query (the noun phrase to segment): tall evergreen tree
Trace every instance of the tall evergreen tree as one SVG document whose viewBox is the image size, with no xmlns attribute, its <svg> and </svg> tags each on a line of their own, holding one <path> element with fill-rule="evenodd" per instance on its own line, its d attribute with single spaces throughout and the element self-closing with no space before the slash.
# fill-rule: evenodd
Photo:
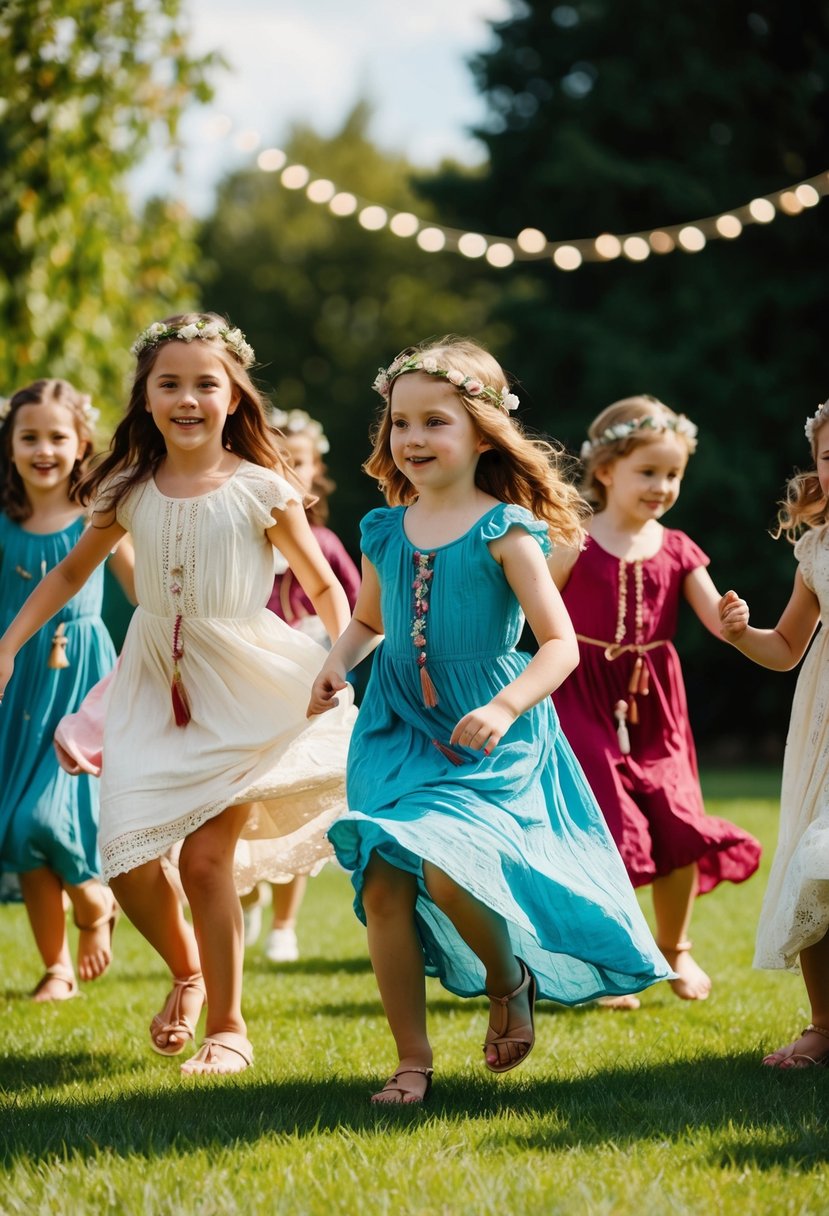
<svg viewBox="0 0 829 1216">
<path fill-rule="evenodd" d="M 495 45 L 471 64 L 490 113 L 480 135 L 490 159 L 483 179 L 450 171 L 420 185 L 444 223 L 512 237 L 529 225 L 556 241 L 643 230 L 719 213 L 829 168 L 829 2 L 819 0 L 707 0 L 673 5 L 654 0 L 572 0 L 568 3 L 515 0 L 513 18 L 495 27 Z M 736 586 L 751 600 L 757 621 L 773 621 L 784 604 L 794 567 L 789 548 L 764 536 L 786 476 L 807 457 L 801 422 L 829 392 L 822 325 L 829 243 L 824 204 L 797 216 L 747 228 L 739 241 L 714 241 L 696 256 L 677 252 L 634 265 L 623 258 L 562 274 L 549 261 L 517 263 L 503 272 L 493 320 L 507 323 L 511 334 L 504 354 L 520 374 L 545 428 L 577 450 L 587 423 L 605 404 L 634 392 L 652 392 L 699 423 L 701 442 L 669 524 L 687 528 L 712 555 L 715 582 Z M 689 664 L 695 716 L 703 734 L 782 732 L 790 683 L 741 664 L 733 654 L 717 649 L 694 628 L 683 641 Z M 734 687 L 741 688 L 739 721 L 734 712 Z"/>
</svg>

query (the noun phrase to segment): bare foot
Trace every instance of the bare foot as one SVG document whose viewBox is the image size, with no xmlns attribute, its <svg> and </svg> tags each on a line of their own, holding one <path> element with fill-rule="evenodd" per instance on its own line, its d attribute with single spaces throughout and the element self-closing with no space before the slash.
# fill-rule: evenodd
<svg viewBox="0 0 829 1216">
<path fill-rule="evenodd" d="M 798 1039 L 763 1058 L 763 1064 L 769 1067 L 784 1069 L 799 1069 L 829 1064 L 829 1031 L 817 1028 L 812 1023 L 803 1030 Z"/>
<path fill-rule="evenodd" d="M 514 991 L 503 996 L 488 995 L 490 1002 L 490 1021 L 484 1045 L 485 1062 L 490 1071 L 505 1072 L 520 1064 L 529 1053 L 534 1044 L 534 1007 L 536 996 L 536 983 L 533 975 L 521 960 L 517 960 L 521 966 L 522 981 Z"/>
<path fill-rule="evenodd" d="M 181 1066 L 182 1075 L 226 1075 L 238 1073 L 250 1067 L 253 1061 L 252 1047 L 245 1035 L 235 1032 L 218 1032 L 205 1038 L 196 1054 Z"/>
<path fill-rule="evenodd" d="M 114 896 L 102 886 L 103 901 L 100 911 L 82 924 L 75 920 L 79 933 L 77 961 L 78 973 L 82 981 L 90 981 L 98 978 L 106 972 L 112 960 L 112 938 L 118 910 Z"/>
<path fill-rule="evenodd" d="M 706 1000 L 710 994 L 712 986 L 711 978 L 701 969 L 690 954 L 691 943 L 684 942 L 672 948 L 659 946 L 669 965 L 678 975 L 678 979 L 669 981 L 671 988 L 678 997 L 685 1000 Z"/>
<path fill-rule="evenodd" d="M 371 1104 L 391 1105 L 420 1104 L 426 1100 L 431 1088 L 433 1071 L 431 1067 L 402 1061 L 400 1065 L 381 1091 L 371 1096 Z"/>
<path fill-rule="evenodd" d="M 624 994 L 617 996 L 606 996 L 597 999 L 595 1003 L 600 1007 L 619 1011 L 625 1011 L 636 1010 L 640 1008 L 641 1003 L 637 996 L 633 994 Z"/>
<path fill-rule="evenodd" d="M 67 1000 L 79 995 L 77 983 L 72 969 L 58 964 L 48 968 L 31 995 L 32 1000 L 39 1003 L 43 1002 Z"/>
</svg>

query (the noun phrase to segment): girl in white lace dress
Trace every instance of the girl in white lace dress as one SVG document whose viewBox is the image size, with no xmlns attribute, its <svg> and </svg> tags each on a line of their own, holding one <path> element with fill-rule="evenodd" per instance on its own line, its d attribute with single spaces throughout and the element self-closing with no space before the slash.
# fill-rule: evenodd
<svg viewBox="0 0 829 1216">
<path fill-rule="evenodd" d="M 259 855 L 271 851 L 274 875 L 306 872 L 330 852 L 324 830 L 343 807 L 345 762 L 353 710 L 346 701 L 335 714 L 310 723 L 304 718 L 310 687 L 326 653 L 318 644 L 284 623 L 265 608 L 273 583 L 273 545 L 278 544 L 333 639 L 349 621 L 348 601 L 312 534 L 295 480 L 275 448 L 258 393 L 247 374 L 254 355 L 241 333 L 213 314 L 189 314 L 153 324 L 135 342 L 136 379 L 125 417 L 116 429 L 108 455 L 79 488 L 84 499 L 95 497 L 92 525 L 62 562 L 37 587 L 0 641 L 0 696 L 11 675 L 16 651 L 78 590 L 126 531 L 131 533 L 136 551 L 137 608 L 107 700 L 99 835 L 103 869 L 122 908 L 171 969 L 174 987 L 150 1026 L 151 1046 L 163 1055 L 178 1055 L 193 1036 L 202 1005 L 207 1001 L 206 1035 L 198 1052 L 181 1067 L 185 1074 L 238 1072 L 249 1065 L 253 1056 L 241 1011 L 242 917 L 233 877 L 234 852 L 240 835 L 251 840 Z M 161 856 L 179 842 L 180 877 L 192 911 L 191 930 Z"/>
<path fill-rule="evenodd" d="M 794 550 L 798 563 L 791 598 L 775 629 L 765 630 L 748 627 L 748 605 L 731 590 L 721 599 L 720 610 L 723 636 L 752 660 L 773 670 L 791 670 L 802 658 L 819 623 L 821 628 L 799 674 L 792 709 L 783 770 L 779 839 L 758 928 L 754 966 L 802 972 L 811 1008 L 811 1022 L 793 1042 L 764 1057 L 765 1065 L 786 1069 L 829 1063 L 829 802 L 829 400 L 805 423 L 816 468 L 791 480 L 780 514 L 778 532 L 792 539 L 806 527 Z"/>
</svg>

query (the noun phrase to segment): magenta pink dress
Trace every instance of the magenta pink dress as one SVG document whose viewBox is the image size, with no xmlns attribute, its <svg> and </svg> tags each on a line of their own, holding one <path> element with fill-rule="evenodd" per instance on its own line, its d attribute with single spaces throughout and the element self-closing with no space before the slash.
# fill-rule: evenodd
<svg viewBox="0 0 829 1216">
<path fill-rule="evenodd" d="M 722 881 L 742 882 L 758 868 L 761 847 L 758 841 L 733 823 L 706 815 L 699 780 L 695 748 L 689 722 L 686 695 L 678 655 L 672 644 L 685 577 L 693 570 L 708 565 L 709 559 L 690 538 L 680 531 L 664 529 L 662 546 L 655 556 L 642 562 L 642 618 L 640 636 L 636 639 L 636 584 L 634 564 L 628 563 L 624 643 L 664 643 L 645 650 L 642 657 L 648 673 L 649 693 L 634 695 L 639 723 L 627 722 L 631 753 L 622 753 L 613 709 L 620 700 L 631 702 L 629 686 L 637 654 L 628 650 L 609 662 L 603 646 L 580 641 L 580 665 L 553 696 L 562 726 L 588 778 L 634 886 L 641 886 L 695 861 L 699 867 L 699 893 L 710 891 Z M 620 561 L 589 537 L 562 594 L 578 635 L 612 644 L 617 630 Z"/>
</svg>

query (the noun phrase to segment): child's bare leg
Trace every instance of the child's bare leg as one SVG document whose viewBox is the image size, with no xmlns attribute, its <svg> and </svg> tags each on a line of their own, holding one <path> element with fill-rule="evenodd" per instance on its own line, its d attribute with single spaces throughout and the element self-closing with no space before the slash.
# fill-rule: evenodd
<svg viewBox="0 0 829 1216">
<path fill-rule="evenodd" d="M 424 878 L 430 894 L 437 905 L 449 918 L 465 942 L 481 961 L 485 969 L 487 992 L 491 997 L 504 997 L 513 992 L 521 985 L 524 973 L 514 954 L 506 923 L 503 918 L 478 900 L 442 871 L 429 863 L 424 863 Z M 515 1029 L 515 1039 L 511 1042 L 488 1042 L 484 1048 L 488 1065 L 502 1066 L 521 1059 L 528 1053 L 532 1041 L 528 1034 L 532 1023 L 529 989 L 525 990 L 508 1003 L 508 1026 L 498 1037 L 507 1040 Z"/>
<path fill-rule="evenodd" d="M 307 886 L 307 875 L 297 875 L 287 883 L 272 884 L 273 929 L 294 928 Z"/>
<path fill-rule="evenodd" d="M 810 1003 L 811 1025 L 822 1028 L 823 1034 L 816 1030 L 806 1030 L 793 1043 L 772 1053 L 764 1058 L 763 1063 L 772 1067 L 793 1068 L 808 1067 L 815 1062 L 823 1062 L 822 1057 L 829 1056 L 829 932 L 821 940 L 800 953 L 800 963 L 803 977 Z"/>
<path fill-rule="evenodd" d="M 249 806 L 240 805 L 227 808 L 187 837 L 182 845 L 179 863 L 182 882 L 190 905 L 207 996 L 206 1039 L 216 1036 L 236 1036 L 249 1056 L 250 1050 L 241 1009 L 243 954 L 244 947 L 242 911 L 233 878 L 233 857 L 237 841 L 248 816 Z M 245 1066 L 240 1053 L 229 1046 L 215 1043 L 181 1067 L 184 1073 L 236 1072 Z"/>
<path fill-rule="evenodd" d="M 82 884 L 65 886 L 73 908 L 74 921 L 79 930 L 78 953 L 78 973 L 82 980 L 94 980 L 106 971 L 112 960 L 112 936 L 116 908 L 114 896 L 102 882 L 90 880 Z"/>
<path fill-rule="evenodd" d="M 45 866 L 18 875 L 21 891 L 36 945 L 47 971 L 53 970 L 54 974 L 45 976 L 33 993 L 33 1000 L 40 1002 L 66 999 L 75 995 L 77 990 L 66 935 L 66 926 L 62 884 L 57 875 Z"/>
<path fill-rule="evenodd" d="M 398 1054 L 398 1071 L 407 1069 L 432 1069 L 432 1050 L 427 1038 L 424 959 L 414 920 L 416 881 L 414 876 L 389 864 L 374 852 L 366 868 L 362 898 L 366 915 L 368 947 L 382 1003 Z M 373 1097 L 376 1102 L 406 1103 L 421 1101 L 427 1089 L 428 1079 L 425 1072 L 402 1072 L 398 1086 L 393 1084 Z"/>
<path fill-rule="evenodd" d="M 653 881 L 652 895 L 656 927 L 656 940 L 669 965 L 680 977 L 669 982 L 676 995 L 685 1000 L 704 1000 L 709 996 L 712 984 L 709 977 L 692 958 L 687 937 L 698 887 L 698 866 L 694 862 Z"/>
<path fill-rule="evenodd" d="M 163 959 L 175 980 L 197 977 L 201 974 L 201 963 L 193 930 L 185 918 L 181 902 L 159 859 L 138 866 L 112 879 L 111 886 L 120 905 L 132 923 Z M 182 990 L 180 1012 L 191 1026 L 196 1026 L 204 1001 L 203 992 L 196 986 Z M 154 1034 L 155 1045 L 161 1049 L 184 1045 L 185 1039 L 170 1033 Z"/>
</svg>

